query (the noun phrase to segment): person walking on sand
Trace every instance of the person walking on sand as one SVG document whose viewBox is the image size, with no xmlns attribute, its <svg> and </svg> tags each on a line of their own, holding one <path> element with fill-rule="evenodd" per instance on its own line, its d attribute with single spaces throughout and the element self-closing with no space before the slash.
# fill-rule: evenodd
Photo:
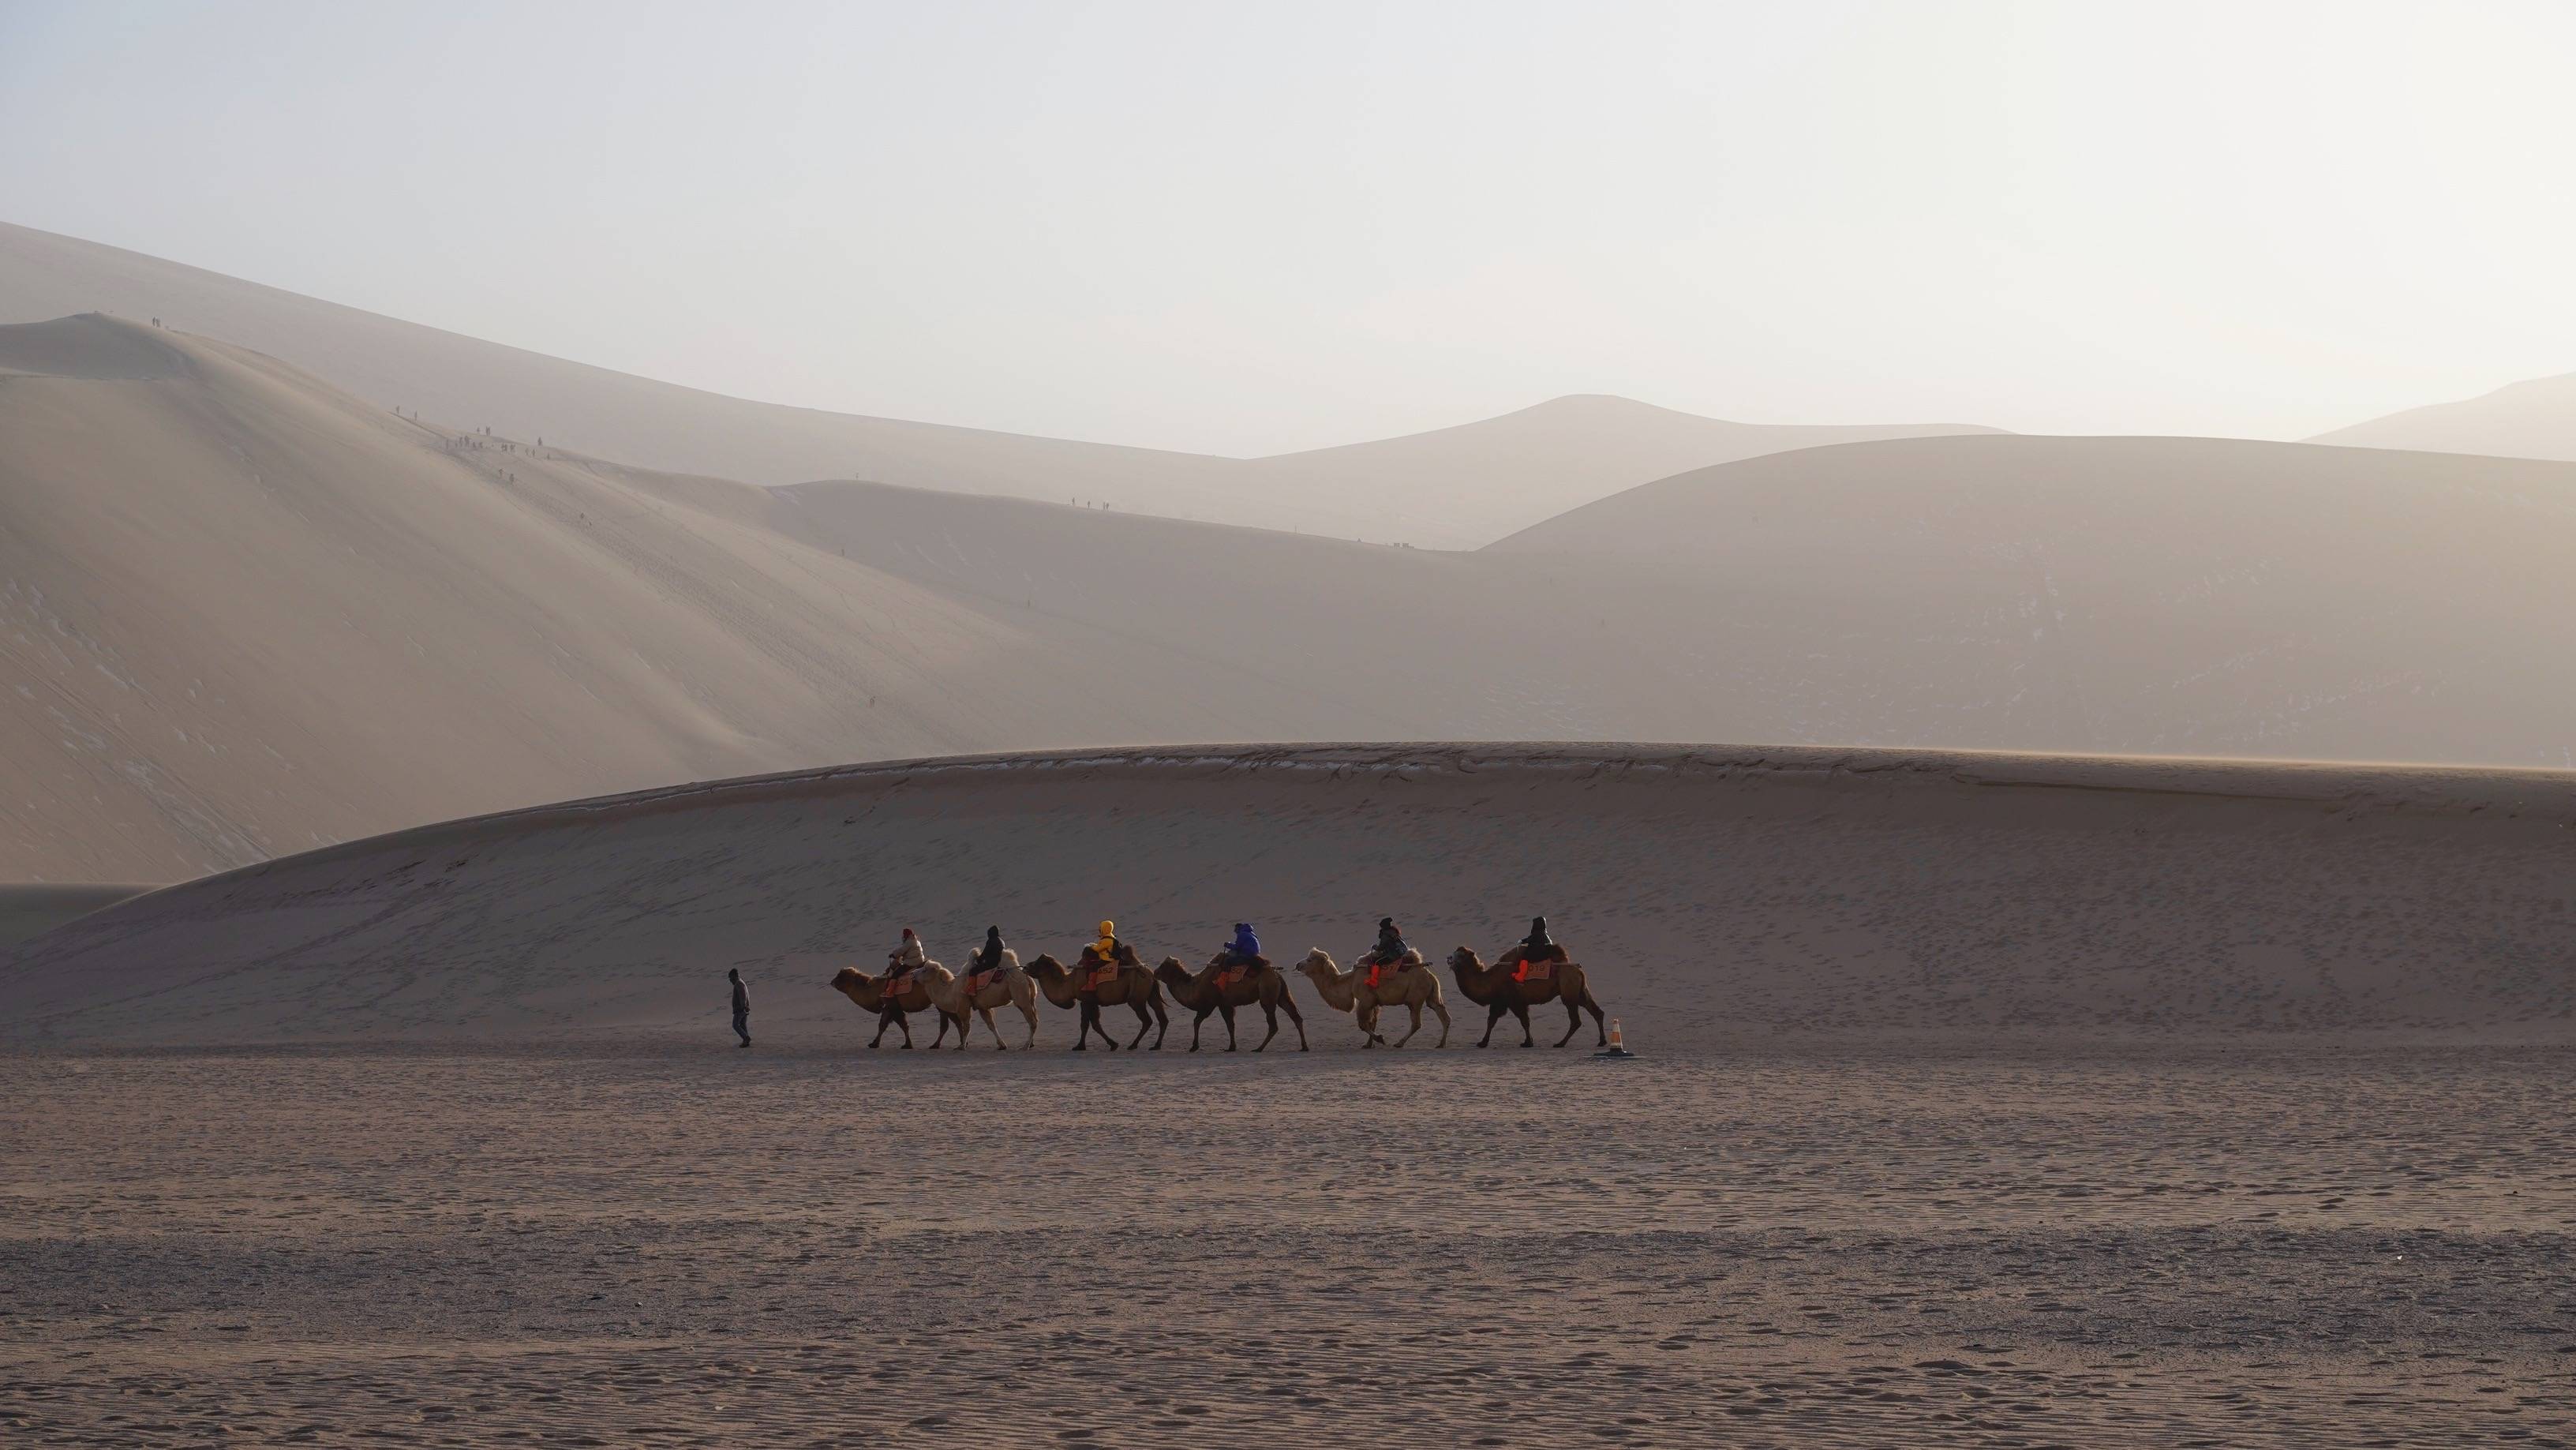
<svg viewBox="0 0 2576 1450">
<path fill-rule="evenodd" d="M 746 987 L 739 969 L 729 969 L 728 975 L 731 986 L 731 997 L 733 1029 L 740 1038 L 739 1046 L 746 1049 L 753 1045 L 748 1029 L 750 1005 Z"/>
</svg>

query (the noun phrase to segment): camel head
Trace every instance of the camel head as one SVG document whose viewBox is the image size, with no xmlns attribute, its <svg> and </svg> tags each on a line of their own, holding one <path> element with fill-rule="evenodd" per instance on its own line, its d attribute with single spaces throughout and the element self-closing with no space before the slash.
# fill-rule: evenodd
<svg viewBox="0 0 2576 1450">
<path fill-rule="evenodd" d="M 1025 964 L 1025 970 L 1036 976 L 1063 976 L 1067 970 L 1064 965 L 1050 954 L 1042 953 Z"/>
<path fill-rule="evenodd" d="M 878 985 L 875 979 L 853 968 L 845 967 L 839 970 L 827 986 L 842 993 L 863 1006 L 872 1005 L 868 999 L 876 995 Z"/>
<path fill-rule="evenodd" d="M 1482 973 L 1486 968 L 1472 948 L 1462 945 L 1454 950 L 1448 960 L 1448 964 L 1456 973 Z"/>
<path fill-rule="evenodd" d="M 1160 980 L 1175 987 L 1192 983 L 1192 976 L 1181 961 L 1176 957 L 1167 956 L 1154 970 L 1154 975 Z"/>
<path fill-rule="evenodd" d="M 1296 969 L 1318 979 L 1339 977 L 1340 973 L 1336 962 L 1323 948 L 1312 948 Z"/>
</svg>

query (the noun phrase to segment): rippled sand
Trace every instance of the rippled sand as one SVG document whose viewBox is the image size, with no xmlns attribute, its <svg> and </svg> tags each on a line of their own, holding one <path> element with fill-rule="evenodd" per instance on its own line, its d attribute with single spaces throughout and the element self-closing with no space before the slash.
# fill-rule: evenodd
<svg viewBox="0 0 2576 1450">
<path fill-rule="evenodd" d="M 1721 1044 L 1619 1065 L 1539 1051 L 1224 1057 L 702 1049 L 665 1043 L 456 1056 L 422 1053 L 0 1058 L 0 1241 L 0 1436 L 10 1443 L 1311 1444 L 1323 1438 L 1477 1444 L 2560 1444 L 2576 1438 L 2576 1183 L 2563 1050 L 2310 1043 L 2146 1047 Z"/>
</svg>

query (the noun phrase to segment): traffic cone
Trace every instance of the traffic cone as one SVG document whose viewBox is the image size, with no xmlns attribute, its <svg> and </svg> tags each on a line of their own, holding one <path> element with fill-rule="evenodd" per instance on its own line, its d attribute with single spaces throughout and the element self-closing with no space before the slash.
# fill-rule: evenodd
<svg viewBox="0 0 2576 1450">
<path fill-rule="evenodd" d="M 1607 1045 L 1593 1056 L 1604 1058 L 1624 1058 L 1634 1056 L 1625 1049 L 1621 1020 L 1613 1017 L 1609 1022 Z"/>
</svg>

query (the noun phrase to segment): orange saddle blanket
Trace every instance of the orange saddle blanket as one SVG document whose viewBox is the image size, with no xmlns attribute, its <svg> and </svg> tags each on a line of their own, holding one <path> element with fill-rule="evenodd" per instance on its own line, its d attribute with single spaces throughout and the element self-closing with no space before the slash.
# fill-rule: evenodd
<svg viewBox="0 0 2576 1450">
<path fill-rule="evenodd" d="M 970 971 L 965 980 L 965 989 L 969 994 L 979 993 L 987 987 L 1001 982 L 1005 975 L 1006 969 L 996 967 L 995 969 Z"/>
<path fill-rule="evenodd" d="M 1250 974 L 1250 968 L 1238 965 L 1222 967 L 1215 975 L 1214 981 L 1216 986 L 1221 989 L 1229 987 L 1241 981 Z"/>
<path fill-rule="evenodd" d="M 1515 968 L 1513 975 L 1514 981 L 1525 982 L 1533 979 L 1544 980 L 1551 978 L 1557 964 L 1554 958 L 1533 961 L 1524 957 Z"/>
<path fill-rule="evenodd" d="M 1121 969 L 1118 963 L 1094 964 L 1088 970 L 1088 977 L 1083 990 L 1097 990 L 1110 984 L 1116 980 Z"/>
</svg>

